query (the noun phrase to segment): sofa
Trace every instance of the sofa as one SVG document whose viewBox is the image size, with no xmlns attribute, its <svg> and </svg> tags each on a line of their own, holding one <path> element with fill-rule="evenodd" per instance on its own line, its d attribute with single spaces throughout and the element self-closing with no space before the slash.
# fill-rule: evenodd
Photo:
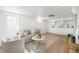
<svg viewBox="0 0 79 59">
<path fill-rule="evenodd" d="M 33 41 L 32 38 L 35 34 L 36 33 L 31 33 L 31 30 L 23 30 L 21 31 L 16 33 L 16 36 L 22 39 L 23 37 L 25 41 L 25 44 L 30 42 Z"/>
<path fill-rule="evenodd" d="M 2 53 L 24 53 L 25 46 L 24 41 L 24 39 L 16 39 L 18 40 L 13 39 L 15 40 L 2 41 L 2 45 L 1 50 Z M 11 39 L 11 38 L 10 37 L 10 39 Z"/>
<path fill-rule="evenodd" d="M 25 39 L 25 44 L 29 43 L 29 42 L 33 41 L 32 38 L 35 34 L 30 34 L 26 36 Z"/>
</svg>

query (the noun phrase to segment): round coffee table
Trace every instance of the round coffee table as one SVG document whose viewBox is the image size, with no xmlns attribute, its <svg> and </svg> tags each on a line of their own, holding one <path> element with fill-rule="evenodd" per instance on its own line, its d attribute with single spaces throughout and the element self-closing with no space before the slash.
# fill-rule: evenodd
<svg viewBox="0 0 79 59">
<path fill-rule="evenodd" d="M 34 36 L 33 35 L 32 40 L 36 41 L 37 47 L 35 48 L 39 49 L 41 47 L 39 46 L 44 46 L 45 48 L 46 44 L 46 41 L 45 36 L 41 36 L 41 38 L 36 37 L 38 36 Z"/>
<path fill-rule="evenodd" d="M 33 35 L 32 40 L 38 41 L 45 40 L 45 37 L 43 36 L 40 37 L 42 38 L 39 38 L 35 36 L 34 37 Z"/>
</svg>

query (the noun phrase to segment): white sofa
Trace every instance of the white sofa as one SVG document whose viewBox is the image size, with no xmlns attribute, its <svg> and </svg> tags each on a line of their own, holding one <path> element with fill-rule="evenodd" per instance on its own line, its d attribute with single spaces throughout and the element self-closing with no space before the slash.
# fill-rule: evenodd
<svg viewBox="0 0 79 59">
<path fill-rule="evenodd" d="M 2 53 L 24 53 L 25 46 L 24 41 L 24 39 L 18 39 L 20 40 L 8 41 L 2 41 L 2 45 L 1 50 Z"/>
</svg>

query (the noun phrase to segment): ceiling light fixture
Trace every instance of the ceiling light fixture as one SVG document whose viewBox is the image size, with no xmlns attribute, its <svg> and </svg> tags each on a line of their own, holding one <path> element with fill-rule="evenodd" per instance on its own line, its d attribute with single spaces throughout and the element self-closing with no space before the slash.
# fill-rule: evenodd
<svg viewBox="0 0 79 59">
<path fill-rule="evenodd" d="M 47 17 L 54 17 L 56 15 L 52 14 Z"/>
</svg>

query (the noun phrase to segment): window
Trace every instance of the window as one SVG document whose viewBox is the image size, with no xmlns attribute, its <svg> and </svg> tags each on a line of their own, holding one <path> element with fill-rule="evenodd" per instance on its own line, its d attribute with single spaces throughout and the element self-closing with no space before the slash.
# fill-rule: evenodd
<svg viewBox="0 0 79 59">
<path fill-rule="evenodd" d="M 7 16 L 7 18 L 8 28 L 10 28 L 19 29 L 18 22 L 18 20 L 16 16 Z"/>
</svg>

